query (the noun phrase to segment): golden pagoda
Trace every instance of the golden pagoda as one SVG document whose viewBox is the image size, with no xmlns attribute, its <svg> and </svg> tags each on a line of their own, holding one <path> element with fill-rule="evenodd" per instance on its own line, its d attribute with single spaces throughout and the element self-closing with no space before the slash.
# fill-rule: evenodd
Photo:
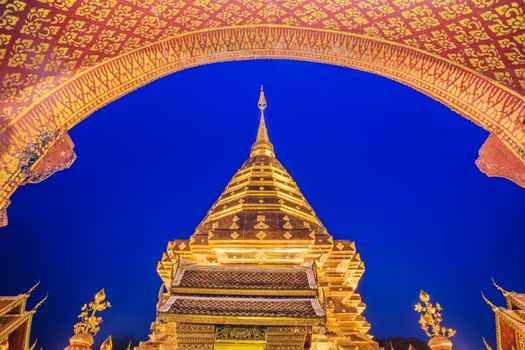
<svg viewBox="0 0 525 350">
<path fill-rule="evenodd" d="M 380 349 L 368 332 L 371 327 L 362 315 L 365 305 L 355 290 L 364 271 L 364 266 L 353 242 L 333 239 L 316 215 L 291 177 L 275 156 L 274 148 L 269 138 L 265 120 L 266 99 L 262 87 L 259 100 L 260 121 L 256 139 L 248 159 L 229 182 L 226 188 L 188 240 L 171 241 L 156 268 L 163 282 L 159 295 L 156 320 L 152 324 L 149 340 L 139 343 L 138 350 L 201 349 L 265 349 L 269 350 L 286 349 Z"/>
</svg>

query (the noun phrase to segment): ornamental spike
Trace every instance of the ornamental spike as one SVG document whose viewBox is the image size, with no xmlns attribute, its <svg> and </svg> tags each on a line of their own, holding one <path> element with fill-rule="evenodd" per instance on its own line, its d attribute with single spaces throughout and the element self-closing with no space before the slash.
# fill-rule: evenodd
<svg viewBox="0 0 525 350">
<path fill-rule="evenodd" d="M 508 293 L 509 292 L 505 290 L 496 283 L 493 277 L 491 277 L 492 282 L 495 287 L 506 297 Z"/>
<path fill-rule="evenodd" d="M 252 147 L 250 156 L 253 157 L 259 155 L 264 155 L 272 157 L 275 157 L 274 148 L 270 141 L 266 124 L 265 119 L 264 110 L 266 109 L 267 105 L 266 99 L 264 93 L 263 86 L 261 86 L 260 94 L 258 104 L 260 111 L 260 120 L 256 140 Z"/>
<path fill-rule="evenodd" d="M 491 307 L 494 312 L 495 310 L 496 312 L 497 308 L 491 301 L 486 298 L 482 290 L 481 293 L 483 299 L 484 299 L 487 304 Z"/>
<path fill-rule="evenodd" d="M 47 300 L 48 296 L 48 294 L 46 294 L 46 295 L 40 302 L 35 305 L 35 306 L 31 311 L 31 312 L 36 313 L 36 312 L 43 303 Z"/>
<path fill-rule="evenodd" d="M 41 279 L 39 278 L 35 285 L 34 285 L 24 294 L 26 295 L 30 295 L 39 285 L 41 281 Z"/>
</svg>

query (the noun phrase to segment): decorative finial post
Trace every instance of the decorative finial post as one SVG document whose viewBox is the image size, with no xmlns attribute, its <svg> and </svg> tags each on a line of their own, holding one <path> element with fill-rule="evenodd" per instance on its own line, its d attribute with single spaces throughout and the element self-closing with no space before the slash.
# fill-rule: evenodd
<svg viewBox="0 0 525 350">
<path fill-rule="evenodd" d="M 434 306 L 430 301 L 430 295 L 421 290 L 419 298 L 421 300 L 415 306 L 415 311 L 420 313 L 419 323 L 426 334 L 430 339 L 428 343 L 429 347 L 433 350 L 452 350 L 453 345 L 450 338 L 456 334 L 455 330 L 441 326 L 442 320 L 441 310 L 443 310 L 439 303 Z"/>
<path fill-rule="evenodd" d="M 252 148 L 250 156 L 264 155 L 271 157 L 275 157 L 274 149 L 269 139 L 268 133 L 265 120 L 264 111 L 267 105 L 263 87 L 261 84 L 260 94 L 258 104 L 260 111 L 260 121 L 256 140 Z"/>
<path fill-rule="evenodd" d="M 103 289 L 94 295 L 94 300 L 82 306 L 81 312 L 78 316 L 81 321 L 74 325 L 74 336 L 70 338 L 70 344 L 64 350 L 90 350 L 94 342 L 94 337 L 100 329 L 100 323 L 102 323 L 102 317 L 96 315 L 97 313 L 105 310 L 111 306 L 110 302 L 106 300 L 104 289 Z M 107 339 L 105 343 L 107 349 Z"/>
<path fill-rule="evenodd" d="M 258 106 L 261 111 L 262 113 L 267 106 L 267 103 L 265 98 L 263 85 L 261 85 L 260 91 L 260 95 L 258 103 Z"/>
<path fill-rule="evenodd" d="M 486 350 L 493 350 L 491 346 L 487 343 L 486 339 L 483 337 L 482 340 L 483 338 L 483 342 L 485 346 Z"/>
<path fill-rule="evenodd" d="M 108 337 L 101 345 L 100 350 L 112 350 L 112 346 L 113 346 L 112 342 L 112 338 L 113 337 L 109 336 Z"/>
</svg>

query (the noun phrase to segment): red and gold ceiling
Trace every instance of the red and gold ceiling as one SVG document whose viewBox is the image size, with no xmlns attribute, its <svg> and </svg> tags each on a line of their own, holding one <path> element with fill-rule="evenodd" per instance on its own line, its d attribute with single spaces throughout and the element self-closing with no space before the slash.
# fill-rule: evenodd
<svg viewBox="0 0 525 350">
<path fill-rule="evenodd" d="M 490 132 L 491 136 L 480 153 L 479 166 L 487 174 L 507 177 L 525 187 L 525 3 L 521 0 L 288 0 L 279 1 L 247 0 L 32 0 L 0 0 L 0 208 L 7 208 L 10 196 L 19 185 L 44 179 L 55 171 L 69 166 L 75 158 L 67 131 L 100 107 L 157 78 L 189 67 L 211 62 L 264 58 L 298 59 L 350 67 L 382 75 L 410 86 L 438 100 Z"/>
</svg>

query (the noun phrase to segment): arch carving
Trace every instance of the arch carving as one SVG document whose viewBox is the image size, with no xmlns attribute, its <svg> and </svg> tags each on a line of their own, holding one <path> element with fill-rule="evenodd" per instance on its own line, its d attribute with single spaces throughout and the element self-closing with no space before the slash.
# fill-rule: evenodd
<svg viewBox="0 0 525 350">
<path fill-rule="evenodd" d="M 285 13 L 270 20 L 269 14 L 258 16 L 246 16 L 248 24 L 224 26 L 202 20 L 200 29 L 183 31 L 169 35 L 168 27 L 164 23 L 164 36 L 158 33 L 157 39 L 126 50 L 118 50 L 119 45 L 110 46 L 117 34 L 98 46 L 99 51 L 109 50 L 104 57 L 98 56 L 91 61 L 72 70 L 65 69 L 62 74 L 54 73 L 35 80 L 33 85 L 26 73 L 15 70 L 2 72 L 4 91 L 1 95 L 0 146 L 2 166 L 0 170 L 0 208 L 6 208 L 11 195 L 19 185 L 44 179 L 54 171 L 68 167 L 74 159 L 73 147 L 67 131 L 99 108 L 131 91 L 161 77 L 190 67 L 217 62 L 257 59 L 293 59 L 330 64 L 362 70 L 389 78 L 409 86 L 439 101 L 491 133 L 497 140 L 486 144 L 480 156 L 505 153 L 505 159 L 511 159 L 514 171 L 503 171 L 505 177 L 522 179 L 525 171 L 525 99 L 521 85 L 525 85 L 525 68 L 522 73 L 509 59 L 502 60 L 492 67 L 478 56 L 476 65 L 468 52 L 463 60 L 450 54 L 445 55 L 431 46 L 415 44 L 409 40 L 395 40 L 387 35 L 371 35 L 365 28 L 344 31 L 331 29 L 316 22 L 307 26 L 290 25 Z M 495 12 L 502 7 L 513 9 L 510 18 L 504 11 L 501 16 L 506 21 L 523 15 L 523 8 L 511 2 L 486 0 L 487 6 L 477 8 Z M 412 26 L 412 31 L 425 16 L 415 10 L 419 7 L 411 4 L 409 10 L 400 12 Z M 44 41 L 39 49 L 37 40 L 24 44 L 33 50 L 22 64 L 38 64 L 38 52 L 46 47 Z M 63 3 L 66 11 L 73 11 L 77 14 L 89 2 L 69 0 L 74 5 L 67 7 L 68 2 L 49 2 L 55 5 Z M 16 57 L 16 44 L 5 52 L 0 45 L 0 58 L 9 64 Z M 478 161 L 486 173 L 503 176 L 492 166 L 494 158 Z M 500 75 L 497 68 L 498 64 L 503 64 L 512 75 Z M 502 36 L 508 41 L 509 53 L 514 52 L 508 38 L 515 32 L 511 30 Z M 463 22 L 454 18 L 446 24 L 449 29 Z M 495 47 L 499 56 L 512 57 L 499 47 Z M 402 9 L 404 1 L 392 0 L 392 5 Z M 382 28 L 384 18 L 378 15 L 376 28 Z M 349 13 L 352 7 L 341 9 L 339 13 Z M 88 17 L 102 12 L 95 8 Z M 333 15 L 340 23 L 344 17 Z M 5 36 L 0 28 L 0 42 Z M 89 55 L 83 55 L 83 62 L 87 62 Z M 496 146 L 499 152 L 488 152 Z M 433 0 L 437 9 L 440 1 Z M 505 168 L 505 164 L 498 164 L 498 168 Z M 157 16 L 159 26 L 163 19 Z M 435 12 L 446 18 L 442 12 Z"/>
</svg>

